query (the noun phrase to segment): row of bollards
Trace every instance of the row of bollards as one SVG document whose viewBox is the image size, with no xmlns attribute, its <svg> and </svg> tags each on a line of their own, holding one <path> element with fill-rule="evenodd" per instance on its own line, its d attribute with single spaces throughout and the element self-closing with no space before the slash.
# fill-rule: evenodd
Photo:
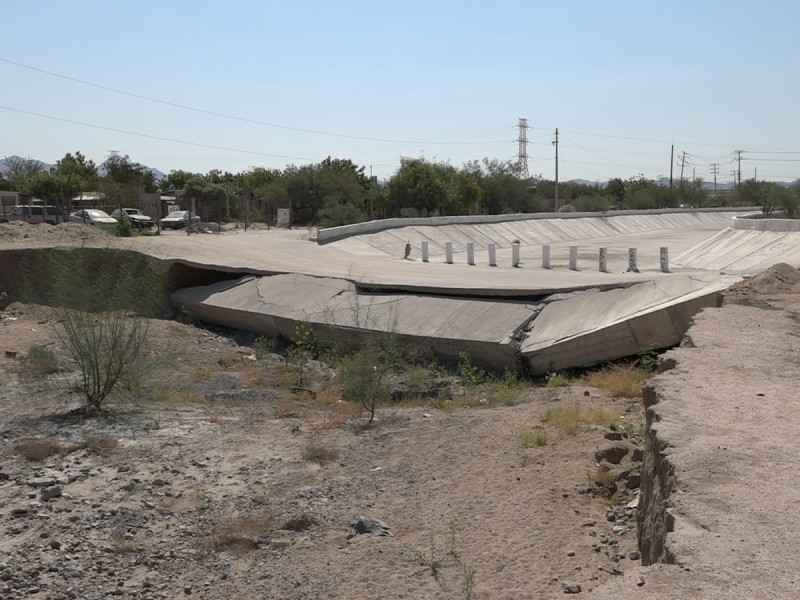
<svg viewBox="0 0 800 600">
<path fill-rule="evenodd" d="M 628 272 L 639 272 L 637 250 L 636 248 L 628 248 Z M 598 254 L 598 271 L 607 273 L 608 261 L 608 248 L 600 247 Z M 551 245 L 542 245 L 541 268 L 546 269 L 551 269 Z M 669 273 L 669 256 L 668 247 L 660 247 L 660 271 Z M 578 246 L 569 246 L 569 270 L 578 270 Z M 514 243 L 511 247 L 512 251 L 511 262 L 511 267 L 520 267 L 520 244 Z M 487 248 L 488 252 L 488 266 L 497 266 L 495 243 L 489 243 Z M 448 240 L 445 244 L 445 262 L 453 265 L 453 243 Z M 470 242 L 466 244 L 467 256 L 467 264 L 475 265 L 475 258 L 474 243 Z M 429 262 L 429 250 L 427 241 L 421 241 L 421 248 L 422 262 Z"/>
</svg>

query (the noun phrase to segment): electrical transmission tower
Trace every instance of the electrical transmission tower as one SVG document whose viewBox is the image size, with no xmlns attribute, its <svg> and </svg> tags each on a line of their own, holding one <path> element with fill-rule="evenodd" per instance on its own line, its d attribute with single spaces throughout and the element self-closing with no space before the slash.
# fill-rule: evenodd
<svg viewBox="0 0 800 600">
<path fill-rule="evenodd" d="M 680 177 L 681 185 L 683 185 L 684 175 L 684 169 L 686 165 L 686 153 L 684 150 L 681 154 L 681 160 L 680 164 L 681 170 Z"/>
<path fill-rule="evenodd" d="M 518 123 L 519 132 L 518 145 L 519 143 L 518 157 L 519 177 L 525 179 L 529 179 L 527 147 L 527 130 L 528 128 L 527 119 L 523 118 L 519 118 Z"/>
</svg>

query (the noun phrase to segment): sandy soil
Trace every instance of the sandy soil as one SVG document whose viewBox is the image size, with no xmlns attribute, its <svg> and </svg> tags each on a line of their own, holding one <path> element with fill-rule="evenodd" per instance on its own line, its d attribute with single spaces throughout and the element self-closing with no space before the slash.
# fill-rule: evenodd
<svg viewBox="0 0 800 600">
<path fill-rule="evenodd" d="M 0 457 L 0 595 L 4 598 L 338 598 L 561 598 L 565 583 L 582 586 L 583 594 L 636 564 L 635 510 L 623 507 L 635 494 L 622 489 L 612 501 L 595 491 L 596 450 L 607 443 L 608 427 L 581 422 L 574 436 L 544 418 L 549 408 L 582 406 L 605 407 L 620 416 L 614 426 L 636 431 L 643 420 L 639 401 L 605 397 L 595 388 L 524 386 L 510 399 L 495 388 L 465 392 L 455 380 L 447 384 L 452 394 L 476 394 L 474 406 L 421 401 L 379 408 L 375 425 L 365 428 L 365 414 L 338 399 L 332 370 L 317 364 L 312 386 L 318 397 L 295 391 L 283 356 L 274 353 L 258 360 L 242 338 L 163 319 L 150 322 L 147 371 L 127 383 L 103 415 L 87 419 L 70 413 L 80 399 L 70 388 L 72 373 L 47 308 L 13 304 L 0 314 Z M 53 243 L 106 245 L 106 236 L 82 226 L 0 226 L 0 247 L 34 247 Z M 66 370 L 46 376 L 29 374 L 24 358 L 34 344 L 53 349 Z M 360 517 L 379 519 L 388 526 L 389 535 L 359 534 L 353 524 Z M 532 441 L 537 434 L 547 435 L 544 446 Z"/>
</svg>

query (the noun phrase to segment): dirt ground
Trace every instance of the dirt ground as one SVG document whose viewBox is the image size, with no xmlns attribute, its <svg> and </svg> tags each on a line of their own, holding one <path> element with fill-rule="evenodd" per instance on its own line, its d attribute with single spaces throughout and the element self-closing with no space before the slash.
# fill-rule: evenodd
<svg viewBox="0 0 800 600">
<path fill-rule="evenodd" d="M 150 321 L 145 372 L 128 379 L 103 414 L 86 419 L 71 412 L 81 401 L 70 385 L 75 374 L 55 333 L 54 316 L 47 308 L 14 303 L 0 314 L 0 594 L 4 598 L 303 598 L 559 598 L 567 591 L 588 591 L 636 564 L 635 509 L 624 506 L 636 497 L 623 483 L 611 499 L 598 486 L 597 450 L 622 431 L 633 449 L 642 423 L 641 401 L 603 396 L 596 387 L 525 385 L 509 393 L 495 386 L 467 390 L 450 377 L 446 385 L 454 400 L 417 400 L 379 407 L 374 425 L 366 426 L 366 413 L 339 399 L 333 370 L 317 363 L 311 385 L 317 397 L 296 389 L 284 355 L 273 353 L 257 358 L 246 337 L 168 320 Z M 58 235 L 58 245 L 105 245 L 105 235 L 80 225 L 48 226 L 0 225 L 0 248 L 35 247 Z M 559 407 L 605 408 L 614 418 L 580 419 L 572 432 L 551 420 Z M 32 346 L 43 346 L 57 354 L 63 370 L 47 375 L 29 372 L 25 358 Z M 358 533 L 372 519 L 382 520 L 385 533 Z M 636 471 L 630 455 L 622 462 L 627 471 Z"/>
</svg>

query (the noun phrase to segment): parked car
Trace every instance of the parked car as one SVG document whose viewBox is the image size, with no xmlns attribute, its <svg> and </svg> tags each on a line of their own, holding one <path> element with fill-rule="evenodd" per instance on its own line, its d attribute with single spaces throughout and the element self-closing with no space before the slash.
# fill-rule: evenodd
<svg viewBox="0 0 800 600">
<path fill-rule="evenodd" d="M 119 222 L 104 211 L 97 209 L 79 209 L 69 216 L 69 221 L 92 225 L 107 226 L 115 225 Z"/>
<path fill-rule="evenodd" d="M 123 219 L 128 219 L 133 227 L 142 229 L 147 228 L 152 228 L 155 223 L 153 219 L 143 213 L 139 209 L 133 208 L 123 208 L 114 210 L 111 214 L 111 217 L 118 220 Z"/>
<path fill-rule="evenodd" d="M 175 211 L 170 213 L 165 217 L 161 219 L 160 224 L 162 228 L 171 229 L 178 229 L 185 228 L 189 221 L 190 211 Z M 192 225 L 199 223 L 201 221 L 200 217 L 195 214 L 191 214 L 191 221 Z"/>
<path fill-rule="evenodd" d="M 24 221 L 33 224 L 44 222 L 53 225 L 64 220 L 62 213 L 56 206 L 50 205 L 18 205 L 10 209 L 0 208 L 0 222 L 5 222 Z"/>
</svg>

